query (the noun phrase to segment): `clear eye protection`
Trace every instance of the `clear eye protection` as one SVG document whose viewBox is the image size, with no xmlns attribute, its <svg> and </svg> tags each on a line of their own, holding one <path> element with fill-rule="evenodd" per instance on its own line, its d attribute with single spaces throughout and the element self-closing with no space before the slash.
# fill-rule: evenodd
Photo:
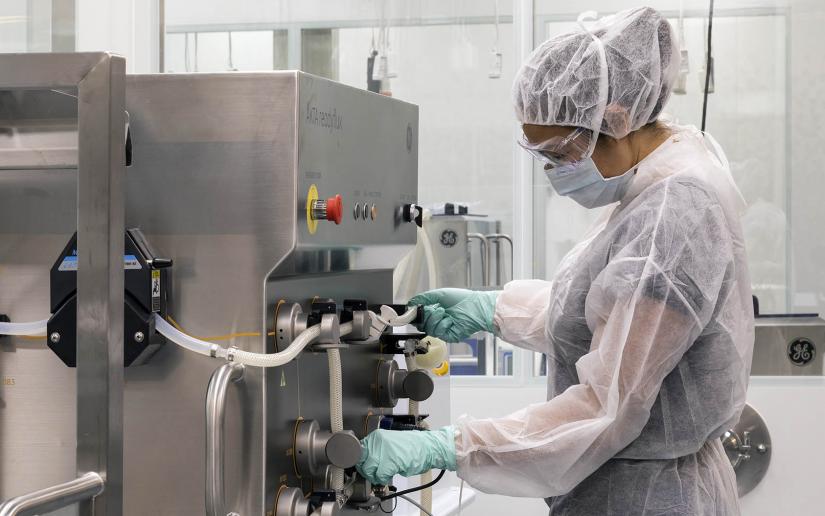
<svg viewBox="0 0 825 516">
<path fill-rule="evenodd" d="M 591 156 L 595 147 L 596 139 L 592 130 L 581 128 L 575 128 L 568 136 L 556 136 L 540 142 L 530 142 L 523 134 L 517 143 L 537 160 L 545 164 L 547 169 L 565 165 L 583 160 Z"/>
</svg>

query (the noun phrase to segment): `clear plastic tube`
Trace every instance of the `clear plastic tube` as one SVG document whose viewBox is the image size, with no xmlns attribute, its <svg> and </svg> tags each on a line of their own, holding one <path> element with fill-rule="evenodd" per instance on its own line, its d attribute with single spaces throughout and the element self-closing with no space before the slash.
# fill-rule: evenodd
<svg viewBox="0 0 825 516">
<path fill-rule="evenodd" d="M 226 357 L 227 351 L 226 349 L 216 344 L 194 338 L 178 330 L 159 315 L 155 313 L 155 328 L 157 332 L 173 342 L 184 348 L 206 356 Z"/>
<path fill-rule="evenodd" d="M 44 334 L 46 330 L 48 319 L 38 321 L 21 323 L 13 322 L 0 322 L 0 335 L 11 335 L 20 336 Z"/>
<path fill-rule="evenodd" d="M 287 349 L 278 353 L 266 354 L 249 352 L 233 348 L 229 350 L 214 343 L 198 339 L 179 331 L 157 314 L 155 314 L 155 326 L 157 331 L 166 338 L 186 349 L 207 356 L 213 356 L 217 358 L 230 358 L 234 361 L 245 365 L 261 367 L 276 367 L 286 364 L 298 356 L 305 347 L 319 338 L 320 334 L 320 326 L 316 325 L 307 329 L 298 336 Z M 340 325 L 340 334 L 344 336 L 352 333 L 353 327 L 351 322 Z"/>
</svg>

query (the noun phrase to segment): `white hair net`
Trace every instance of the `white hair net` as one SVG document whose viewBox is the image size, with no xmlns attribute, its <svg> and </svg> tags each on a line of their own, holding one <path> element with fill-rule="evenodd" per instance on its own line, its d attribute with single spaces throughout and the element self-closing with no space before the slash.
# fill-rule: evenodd
<svg viewBox="0 0 825 516">
<path fill-rule="evenodd" d="M 647 124 L 656 120 L 668 99 L 678 72 L 680 59 L 675 31 L 663 16 L 653 8 L 641 7 L 604 17 L 579 31 L 560 35 L 550 39 L 538 47 L 521 67 L 514 82 L 513 93 L 517 117 L 523 123 L 582 127 L 617 138 L 621 138 Z"/>
</svg>

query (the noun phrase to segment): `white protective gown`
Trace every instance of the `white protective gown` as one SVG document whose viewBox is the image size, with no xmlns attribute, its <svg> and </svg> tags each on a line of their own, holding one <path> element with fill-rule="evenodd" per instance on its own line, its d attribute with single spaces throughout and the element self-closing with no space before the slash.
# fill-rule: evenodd
<svg viewBox="0 0 825 516">
<path fill-rule="evenodd" d="M 735 476 L 718 437 L 737 422 L 745 401 L 754 339 L 752 298 L 739 213 L 745 205 L 732 180 L 726 160 L 716 144 L 693 127 L 670 127 L 674 134 L 636 167 L 636 177 L 625 196 L 563 260 L 553 281 L 512 281 L 498 297 L 494 322 L 503 340 L 547 355 L 548 400 L 497 419 L 460 418 L 457 424 L 457 463 L 459 476 L 484 492 L 527 497 L 546 497 L 552 515 L 731 515 L 739 513 Z"/>
</svg>

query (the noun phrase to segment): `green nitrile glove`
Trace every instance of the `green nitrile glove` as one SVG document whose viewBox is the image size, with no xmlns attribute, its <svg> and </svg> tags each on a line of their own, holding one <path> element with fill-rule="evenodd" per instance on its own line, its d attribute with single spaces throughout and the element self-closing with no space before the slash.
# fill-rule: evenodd
<svg viewBox="0 0 825 516">
<path fill-rule="evenodd" d="M 419 329 L 431 336 L 439 338 L 448 342 L 458 342 L 480 331 L 494 332 L 493 321 L 498 291 L 476 291 L 453 288 L 444 288 L 430 291 L 417 295 L 410 300 L 408 305 L 424 305 L 424 320 Z"/>
<path fill-rule="evenodd" d="M 362 440 L 362 458 L 356 466 L 359 473 L 370 482 L 377 485 L 389 485 L 394 475 L 399 474 L 407 477 L 421 474 L 432 469 L 456 470 L 455 432 L 454 427 L 448 426 L 437 430 L 415 431 L 375 430 Z"/>
</svg>

